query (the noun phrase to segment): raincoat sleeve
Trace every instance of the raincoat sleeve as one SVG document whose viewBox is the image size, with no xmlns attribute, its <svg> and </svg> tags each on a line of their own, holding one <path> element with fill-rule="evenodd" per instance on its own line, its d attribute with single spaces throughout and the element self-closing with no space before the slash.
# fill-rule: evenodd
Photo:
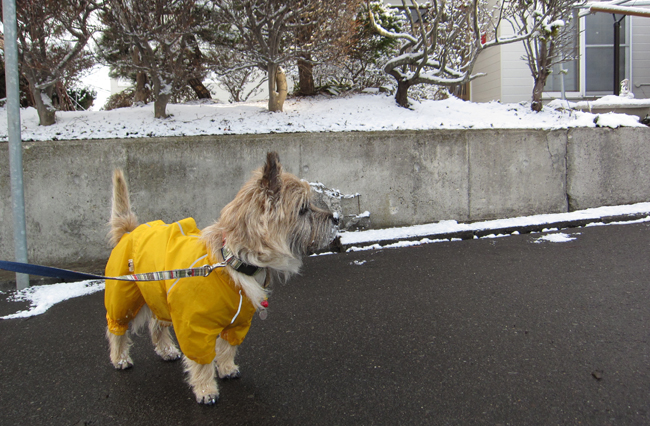
<svg viewBox="0 0 650 426">
<path fill-rule="evenodd" d="M 127 331 L 130 321 L 133 320 L 145 302 L 140 290 L 135 282 L 111 280 L 106 280 L 105 287 L 105 305 L 107 312 L 106 316 L 109 330 L 113 335 L 123 335 Z M 129 260 L 132 256 L 132 251 L 133 239 L 131 234 L 126 234 L 122 238 L 111 254 L 105 270 L 105 276 L 119 276 L 129 274 Z"/>
<path fill-rule="evenodd" d="M 175 318 L 173 323 L 178 342 L 184 355 L 190 359 L 200 364 L 208 364 L 212 362 L 216 355 L 215 349 L 216 341 L 222 329 L 218 324 L 209 325 L 212 321 L 208 318 L 195 316 L 195 320 L 179 319 Z"/>
<path fill-rule="evenodd" d="M 227 327 L 221 332 L 220 337 L 227 341 L 231 346 L 237 346 L 241 344 L 244 340 L 250 328 L 254 311 L 253 311 L 243 316 L 240 321 L 237 321 L 235 325 Z"/>
</svg>

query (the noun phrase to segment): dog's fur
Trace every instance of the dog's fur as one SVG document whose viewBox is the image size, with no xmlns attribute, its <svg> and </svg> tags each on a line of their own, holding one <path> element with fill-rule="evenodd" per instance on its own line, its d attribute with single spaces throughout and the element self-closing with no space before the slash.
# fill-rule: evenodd
<svg viewBox="0 0 650 426">
<path fill-rule="evenodd" d="M 227 248 L 245 263 L 264 268 L 264 272 L 249 277 L 227 266 L 227 271 L 234 282 L 258 309 L 268 296 L 266 288 L 262 285 L 265 280 L 285 280 L 298 271 L 302 263 L 301 257 L 330 243 L 336 232 L 336 221 L 331 212 L 318 208 L 312 203 L 310 185 L 291 174 L 283 172 L 276 152 L 267 154 L 266 164 L 253 173 L 252 177 L 240 190 L 235 198 L 223 208 L 219 220 L 201 231 L 201 238 L 214 258 L 222 260 L 221 249 L 225 238 Z M 234 360 L 238 348 L 218 337 L 214 362 L 207 364 L 199 364 L 183 356 L 183 364 L 188 377 L 188 382 L 199 403 L 214 404 L 219 394 L 216 378 L 239 378 L 239 369 Z M 114 247 L 124 235 L 138 227 L 138 220 L 131 207 L 127 183 L 121 170 L 115 170 L 113 178 L 113 192 L 109 239 Z M 169 325 L 156 319 L 145 304 L 131 324 L 131 330 L 136 332 L 147 324 L 156 353 L 165 360 L 176 360 L 182 356 L 169 331 Z M 134 365 L 129 353 L 131 342 L 128 333 L 118 337 L 107 330 L 106 334 L 110 348 L 110 359 L 116 369 L 125 369 Z"/>
</svg>

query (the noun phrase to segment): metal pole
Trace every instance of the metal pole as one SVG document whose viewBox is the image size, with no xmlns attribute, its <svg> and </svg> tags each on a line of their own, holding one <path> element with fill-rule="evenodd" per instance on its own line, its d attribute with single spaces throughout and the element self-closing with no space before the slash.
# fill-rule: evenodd
<svg viewBox="0 0 650 426">
<path fill-rule="evenodd" d="M 25 216 L 25 207 L 23 181 L 22 147 L 20 121 L 19 79 L 18 64 L 16 7 L 15 0 L 2 0 L 4 16 L 3 20 L 5 39 L 5 69 L 7 104 L 7 118 L 10 172 L 14 233 L 14 249 L 16 261 L 27 263 L 26 223 Z M 29 287 L 29 275 L 16 273 L 16 289 L 20 290 Z"/>
<path fill-rule="evenodd" d="M 620 38 L 621 22 L 625 17 L 625 15 L 619 20 L 616 19 L 616 15 L 613 14 L 614 22 L 614 89 L 613 93 L 617 96 L 620 95 Z"/>
</svg>

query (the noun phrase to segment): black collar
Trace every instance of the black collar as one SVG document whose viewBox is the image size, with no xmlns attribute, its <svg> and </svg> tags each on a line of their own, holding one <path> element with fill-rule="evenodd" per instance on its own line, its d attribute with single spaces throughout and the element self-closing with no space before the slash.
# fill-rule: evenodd
<svg viewBox="0 0 650 426">
<path fill-rule="evenodd" d="M 244 274 L 249 276 L 253 276 L 262 269 L 262 268 L 242 262 L 241 260 L 236 257 L 234 253 L 227 248 L 224 245 L 221 249 L 221 253 L 225 263 L 236 271 Z"/>
</svg>

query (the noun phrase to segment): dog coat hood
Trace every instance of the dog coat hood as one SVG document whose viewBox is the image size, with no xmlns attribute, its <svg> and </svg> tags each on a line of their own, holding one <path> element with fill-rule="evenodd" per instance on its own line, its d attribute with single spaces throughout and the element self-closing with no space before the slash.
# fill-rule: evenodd
<svg viewBox="0 0 650 426">
<path fill-rule="evenodd" d="M 106 280 L 105 301 L 109 331 L 116 335 L 125 334 L 129 323 L 146 302 L 157 319 L 172 323 L 180 347 L 185 356 L 200 364 L 210 363 L 214 360 L 216 339 L 220 336 L 232 345 L 238 345 L 242 343 L 249 329 L 256 309 L 251 302 L 234 283 L 224 268 L 217 268 L 207 277 L 196 277 L 158 281 L 138 282 Z M 116 276 L 167 270 L 193 268 L 217 263 L 208 253 L 204 243 L 199 240 L 200 233 L 193 218 L 188 218 L 172 224 L 156 221 L 140 225 L 132 233 L 125 234 L 112 252 L 106 267 L 106 276 Z"/>
</svg>

